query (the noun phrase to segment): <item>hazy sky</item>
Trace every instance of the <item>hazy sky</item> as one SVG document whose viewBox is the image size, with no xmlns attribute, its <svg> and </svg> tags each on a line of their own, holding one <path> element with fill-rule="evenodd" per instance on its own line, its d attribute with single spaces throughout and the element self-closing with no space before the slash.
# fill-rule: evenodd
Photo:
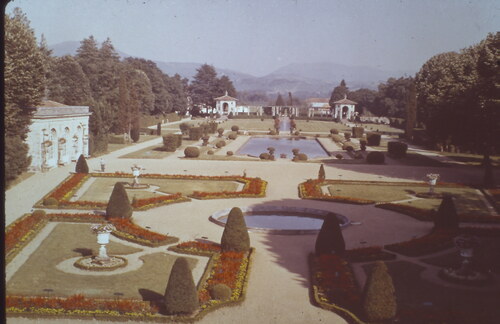
<svg viewBox="0 0 500 324">
<path fill-rule="evenodd" d="M 66 41 L 80 41 L 92 34 L 100 43 L 109 36 L 116 48 L 130 55 L 169 62 L 190 62 L 207 63 L 260 76 L 292 62 L 331 62 L 348 65 L 369 66 L 389 70 L 404 70 L 417 71 L 425 61 L 435 54 L 447 51 L 455 51 L 474 44 L 485 38 L 488 32 L 500 31 L 500 0 L 478 0 L 474 1 L 458 0 L 344 0 L 106 0 L 14 0 L 5 9 L 9 14 L 16 5 L 26 13 L 38 38 L 43 33 L 50 45 Z"/>
</svg>

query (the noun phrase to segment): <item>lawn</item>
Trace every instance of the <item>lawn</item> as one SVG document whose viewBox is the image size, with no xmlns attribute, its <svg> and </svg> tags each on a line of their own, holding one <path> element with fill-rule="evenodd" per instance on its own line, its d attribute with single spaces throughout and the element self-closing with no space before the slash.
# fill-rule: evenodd
<svg viewBox="0 0 500 324">
<path fill-rule="evenodd" d="M 151 186 L 157 186 L 160 188 L 153 188 L 157 191 L 168 194 L 180 193 L 184 195 L 191 195 L 194 191 L 209 192 L 217 192 L 226 191 L 230 192 L 237 191 L 240 184 L 234 181 L 204 180 L 164 179 L 139 178 L 140 184 L 148 184 Z M 115 183 L 121 181 L 131 183 L 133 178 L 114 178 L 95 177 L 92 183 L 79 198 L 78 200 L 86 201 L 107 202 L 113 189 Z M 158 195 L 150 189 L 127 189 L 128 196 L 131 201 L 134 197 L 138 199 L 154 197 Z"/>
<path fill-rule="evenodd" d="M 168 152 L 163 150 L 163 145 L 155 145 L 120 156 L 119 158 L 124 158 L 145 159 L 162 159 L 173 154 L 175 152 Z M 183 138 L 181 147 L 176 150 L 182 150 L 186 147 L 194 144 L 200 142 L 198 141 L 188 140 Z"/>
<path fill-rule="evenodd" d="M 46 295 L 45 289 L 53 289 L 52 296 L 68 296 L 80 293 L 90 297 L 115 298 L 114 293 L 118 292 L 122 293 L 124 298 L 143 299 L 141 293 L 152 291 L 160 294 L 164 293 L 171 268 L 177 256 L 161 253 L 154 253 L 142 257 L 144 264 L 137 270 L 122 274 L 108 275 L 80 275 L 63 272 L 57 269 L 56 265 L 67 259 L 80 256 L 88 255 L 90 250 L 97 251 L 96 235 L 91 232 L 88 224 L 68 224 L 63 223 L 57 225 L 52 232 L 40 245 L 22 266 L 16 272 L 7 284 L 6 290 L 8 295 Z M 120 255 L 124 256 L 141 250 L 111 241 L 107 248 L 109 255 Z M 197 259 L 187 258 L 192 269 L 197 263 Z"/>
</svg>

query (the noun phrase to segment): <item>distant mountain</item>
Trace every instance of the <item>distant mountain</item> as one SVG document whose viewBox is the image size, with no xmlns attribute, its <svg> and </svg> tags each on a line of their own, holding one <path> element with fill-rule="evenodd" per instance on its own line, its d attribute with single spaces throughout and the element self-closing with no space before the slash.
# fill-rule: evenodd
<svg viewBox="0 0 500 324">
<path fill-rule="evenodd" d="M 391 77 L 396 78 L 413 75 L 416 71 L 387 71 L 370 67 L 350 66 L 327 62 L 321 63 L 292 63 L 280 68 L 265 76 L 258 77 L 232 70 L 215 67 L 218 76 L 225 75 L 232 80 L 237 91 L 260 92 L 273 95 L 279 92 L 283 94 L 290 92 L 296 97 L 300 98 L 315 97 L 329 97 L 333 88 L 339 84 L 343 78 L 346 82 L 348 87 L 352 90 L 363 88 L 376 89 L 380 82 L 384 82 Z M 202 63 L 165 62 L 161 61 L 154 61 L 163 72 L 171 76 L 177 74 L 191 80 Z M 55 56 L 74 55 L 81 42 L 69 41 L 50 46 Z M 116 49 L 122 59 L 131 56 Z"/>
</svg>

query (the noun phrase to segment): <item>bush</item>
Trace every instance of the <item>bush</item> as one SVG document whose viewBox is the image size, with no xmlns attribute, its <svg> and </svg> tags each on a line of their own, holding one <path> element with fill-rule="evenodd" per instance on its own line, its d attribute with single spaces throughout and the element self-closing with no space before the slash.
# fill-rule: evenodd
<svg viewBox="0 0 500 324">
<path fill-rule="evenodd" d="M 268 147 L 267 149 L 270 155 L 273 155 L 275 151 L 275 148 L 273 147 Z"/>
<path fill-rule="evenodd" d="M 297 155 L 298 154 L 300 150 L 297 148 L 296 148 L 292 149 L 292 151 L 293 155 Z"/>
<path fill-rule="evenodd" d="M 182 134 L 175 134 L 175 135 L 177 139 L 177 148 L 181 147 L 182 145 Z"/>
<path fill-rule="evenodd" d="M 233 151 L 228 151 L 226 152 L 227 156 L 233 156 L 234 152 L 233 154 Z"/>
<path fill-rule="evenodd" d="M 343 159 L 343 155 L 339 153 L 335 155 L 336 158 L 340 160 Z"/>
<path fill-rule="evenodd" d="M 334 134 L 339 134 L 339 131 L 336 129 L 330 129 L 330 133 L 333 135 Z"/>
<path fill-rule="evenodd" d="M 81 154 L 78 159 L 76 164 L 75 171 L 77 173 L 89 173 L 89 168 L 86 161 L 85 157 Z"/>
<path fill-rule="evenodd" d="M 158 122 L 157 124 L 156 135 L 161 136 L 161 122 Z"/>
<path fill-rule="evenodd" d="M 328 254 L 333 253 L 342 254 L 345 250 L 345 243 L 340 226 L 339 220 L 335 214 L 329 213 L 325 218 L 319 233 L 316 240 L 315 247 L 315 254 Z"/>
<path fill-rule="evenodd" d="M 392 279 L 388 272 L 387 266 L 381 261 L 377 261 L 371 269 L 368 275 L 364 290 L 362 307 L 367 320 L 372 321 L 386 321 L 396 316 L 397 305 L 395 291 Z"/>
<path fill-rule="evenodd" d="M 114 183 L 115 184 L 107 205 L 106 212 L 106 218 L 129 218 L 132 216 L 133 210 L 129 199 L 123 183 L 121 182 Z"/>
<path fill-rule="evenodd" d="M 445 195 L 441 203 L 437 212 L 434 216 L 434 229 L 457 229 L 459 226 L 459 220 L 455 205 L 454 198 L 450 195 Z"/>
<path fill-rule="evenodd" d="M 43 204 L 45 206 L 57 206 L 58 204 L 58 203 L 57 199 L 53 198 L 54 197 L 51 197 L 44 199 Z"/>
<path fill-rule="evenodd" d="M 220 300 L 224 301 L 230 299 L 232 295 L 232 291 L 230 287 L 224 284 L 216 284 L 214 285 L 209 287 L 208 290 L 211 298 L 215 300 Z"/>
<path fill-rule="evenodd" d="M 341 143 L 345 141 L 345 138 L 340 135 L 336 134 L 333 134 L 332 136 L 332 140 L 338 143 Z"/>
<path fill-rule="evenodd" d="M 378 133 L 368 133 L 367 136 L 367 145 L 370 146 L 379 146 L 380 144 L 381 135 Z"/>
<path fill-rule="evenodd" d="M 349 141 L 351 137 L 351 133 L 350 132 L 346 132 L 345 131 L 344 136 L 347 141 Z"/>
<path fill-rule="evenodd" d="M 199 306 L 198 293 L 193 278 L 191 269 L 189 267 L 187 259 L 183 257 L 176 258 L 176 260 L 171 270 L 164 296 L 164 305 L 167 314 L 190 314 L 198 310 Z"/>
<path fill-rule="evenodd" d="M 318 180 L 325 180 L 326 176 L 325 169 L 324 171 L 324 166 L 325 165 L 321 164 L 318 174 Z"/>
<path fill-rule="evenodd" d="M 222 235 L 221 242 L 221 248 L 223 252 L 229 251 L 242 252 L 247 252 L 250 248 L 250 240 L 247 229 L 244 217 L 242 212 L 240 208 L 234 206 L 231 210 L 227 218 L 226 224 Z"/>
<path fill-rule="evenodd" d="M 383 152 L 373 151 L 371 152 L 369 152 L 366 158 L 366 161 L 370 164 L 383 164 L 385 161 L 385 157 Z"/>
<path fill-rule="evenodd" d="M 190 128 L 190 125 L 188 123 L 182 122 L 184 123 L 179 124 L 179 127 L 183 135 L 187 135 Z"/>
<path fill-rule="evenodd" d="M 298 153 L 296 156 L 299 161 L 306 161 L 308 160 L 308 156 L 306 154 L 302 153 Z"/>
<path fill-rule="evenodd" d="M 345 142 L 344 144 L 343 142 L 342 149 L 347 151 L 350 152 L 354 151 L 354 144 L 351 142 Z"/>
<path fill-rule="evenodd" d="M 218 141 L 215 145 L 217 148 L 221 148 L 225 146 L 226 144 L 227 143 L 223 140 Z"/>
<path fill-rule="evenodd" d="M 168 152 L 175 152 L 177 148 L 178 140 L 178 136 L 177 136 L 174 134 L 168 134 L 164 136 L 163 137 L 163 149 Z"/>
<path fill-rule="evenodd" d="M 139 128 L 135 127 L 133 127 L 130 132 L 130 136 L 133 142 L 136 143 L 139 141 L 140 137 L 140 132 Z"/>
<path fill-rule="evenodd" d="M 236 133 L 232 133 L 228 135 L 228 139 L 233 140 L 235 140 L 237 138 L 237 134 Z"/>
<path fill-rule="evenodd" d="M 362 137 L 364 132 L 364 128 L 362 127 L 352 127 L 352 137 L 356 138 L 360 138 Z"/>
<path fill-rule="evenodd" d="M 207 153 L 209 155 L 213 155 L 214 153 L 214 151 L 212 150 L 208 150 Z"/>
<path fill-rule="evenodd" d="M 268 153 L 261 153 L 259 156 L 260 159 L 263 160 L 269 160 L 271 155 Z"/>
<path fill-rule="evenodd" d="M 392 142 L 388 142 L 388 155 L 393 158 L 397 159 L 405 157 L 408 147 L 408 145 L 404 143 L 395 141 L 390 141 Z"/>
<path fill-rule="evenodd" d="M 42 217 L 42 218 L 46 216 L 46 212 L 44 210 L 36 209 L 38 210 L 34 210 L 32 213 L 33 216 Z"/>
<path fill-rule="evenodd" d="M 195 158 L 199 157 L 200 153 L 200 151 L 198 147 L 194 147 L 192 146 L 190 147 L 186 147 L 184 151 L 184 154 L 186 158 Z"/>
<path fill-rule="evenodd" d="M 192 140 L 199 140 L 203 135 L 203 129 L 200 127 L 193 127 L 189 128 L 189 139 Z"/>
<path fill-rule="evenodd" d="M 234 132 L 238 132 L 239 130 L 239 126 L 235 125 L 234 124 L 231 128 L 232 131 Z"/>
<path fill-rule="evenodd" d="M 219 138 L 220 137 L 222 137 L 224 132 L 224 128 L 218 128 L 217 130 Z"/>
</svg>

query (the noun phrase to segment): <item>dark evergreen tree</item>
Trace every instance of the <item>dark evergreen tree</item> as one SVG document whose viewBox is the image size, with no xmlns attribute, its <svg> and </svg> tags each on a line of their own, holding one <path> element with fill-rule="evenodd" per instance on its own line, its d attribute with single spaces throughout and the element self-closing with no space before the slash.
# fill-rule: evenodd
<svg viewBox="0 0 500 324">
<path fill-rule="evenodd" d="M 411 140 L 413 137 L 413 130 L 416 125 L 416 111 L 417 107 L 416 98 L 416 90 L 415 83 L 411 82 L 408 92 L 406 102 L 406 120 L 405 135 L 407 139 Z"/>
<path fill-rule="evenodd" d="M 459 225 L 459 218 L 456 209 L 454 199 L 451 195 L 444 195 L 443 199 L 435 216 L 434 223 L 434 229 L 458 229 Z"/>
<path fill-rule="evenodd" d="M 217 91 L 217 95 L 221 94 L 220 95 L 220 96 L 224 95 L 227 90 L 228 95 L 232 97 L 236 97 L 237 93 L 232 81 L 225 75 L 224 75 L 219 78 L 218 82 Z"/>
<path fill-rule="evenodd" d="M 342 254 L 345 250 L 345 244 L 340 225 L 339 221 L 336 215 L 330 212 L 325 218 L 317 238 L 315 246 L 315 254 L 327 254 L 331 253 Z"/>
<path fill-rule="evenodd" d="M 191 269 L 189 267 L 188 261 L 182 257 L 176 258 L 176 260 L 171 270 L 164 296 L 164 304 L 166 313 L 171 315 L 184 314 L 190 314 L 198 310 L 199 306 L 198 294 L 196 288 L 193 278 Z"/>
<path fill-rule="evenodd" d="M 323 180 L 321 181 L 325 180 L 326 176 L 324 168 L 324 166 L 325 165 L 321 164 L 318 174 L 318 180 Z"/>
<path fill-rule="evenodd" d="M 69 105 L 89 105 L 92 101 L 92 97 L 89 80 L 74 57 L 68 55 L 59 58 L 55 58 L 52 63 L 52 70 L 48 79 L 47 89 L 48 91 L 47 97 L 54 101 Z"/>
<path fill-rule="evenodd" d="M 242 212 L 240 208 L 234 206 L 231 210 L 228 216 L 221 240 L 221 245 L 222 251 L 228 251 L 245 252 L 250 249 L 250 240 L 247 229 L 245 220 Z"/>
<path fill-rule="evenodd" d="M 133 210 L 125 188 L 123 183 L 117 182 L 114 186 L 111 196 L 110 196 L 106 210 L 106 218 L 129 218 L 132 216 Z"/>
<path fill-rule="evenodd" d="M 167 86 L 168 91 L 170 95 L 171 103 L 171 109 L 167 112 L 177 112 L 182 115 L 184 115 L 188 108 L 188 100 L 187 102 L 188 94 L 188 90 L 187 79 L 183 79 L 176 73 L 173 77 L 169 77 L 165 75 L 164 76 L 165 81 L 164 81 Z"/>
<path fill-rule="evenodd" d="M 199 68 L 190 85 L 190 92 L 193 104 L 198 105 L 205 105 L 211 107 L 215 107 L 215 97 L 222 95 L 218 93 L 219 81 L 215 69 L 212 65 L 204 64 Z"/>
<path fill-rule="evenodd" d="M 280 106 L 285 106 L 285 103 L 280 93 L 278 93 L 278 96 L 275 103 L 275 106 L 282 107 Z"/>
<path fill-rule="evenodd" d="M 343 99 L 349 92 L 349 90 L 346 84 L 345 80 L 342 79 L 339 85 L 333 89 L 329 102 L 330 107 L 334 107 L 335 106 L 334 102 Z"/>
<path fill-rule="evenodd" d="M 89 168 L 85 158 L 82 153 L 78 159 L 76 164 L 75 171 L 77 173 L 89 173 Z"/>
</svg>

